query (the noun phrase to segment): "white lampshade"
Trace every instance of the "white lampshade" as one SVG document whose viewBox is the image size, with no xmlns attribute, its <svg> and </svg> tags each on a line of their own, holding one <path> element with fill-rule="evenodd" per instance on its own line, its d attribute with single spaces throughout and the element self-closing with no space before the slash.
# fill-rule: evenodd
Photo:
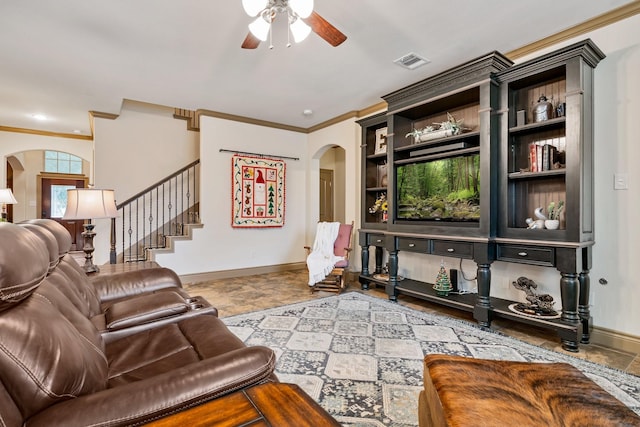
<svg viewBox="0 0 640 427">
<path fill-rule="evenodd" d="M 290 24 L 290 29 L 293 36 L 295 42 L 298 43 L 304 40 L 311 32 L 311 28 L 300 19 L 296 19 L 293 23 Z"/>
<path fill-rule="evenodd" d="M 311 15 L 313 10 L 314 4 L 313 0 L 289 0 L 289 6 L 298 16 L 302 18 L 306 18 Z"/>
<path fill-rule="evenodd" d="M 254 17 L 263 10 L 265 9 L 268 3 L 268 0 L 242 0 L 242 4 L 245 11 L 249 16 Z"/>
<path fill-rule="evenodd" d="M 17 201 L 13 195 L 11 189 L 9 188 L 2 188 L 4 189 L 0 189 L 0 203 L 9 204 L 17 204 Z"/>
<path fill-rule="evenodd" d="M 262 41 L 266 41 L 269 31 L 270 23 L 265 20 L 261 15 L 255 20 L 249 24 L 249 29 L 253 35 L 257 38 Z"/>
<path fill-rule="evenodd" d="M 63 219 L 68 220 L 86 219 L 107 218 L 115 218 L 117 214 L 114 191 L 112 190 L 107 190 L 88 188 L 78 188 L 76 189 L 67 190 L 67 204 Z"/>
</svg>

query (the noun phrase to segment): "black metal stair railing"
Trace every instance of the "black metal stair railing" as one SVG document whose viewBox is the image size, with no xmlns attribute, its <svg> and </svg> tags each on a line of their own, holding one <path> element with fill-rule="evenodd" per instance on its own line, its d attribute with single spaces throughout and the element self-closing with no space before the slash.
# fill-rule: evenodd
<svg viewBox="0 0 640 427">
<path fill-rule="evenodd" d="M 167 236 L 180 236 L 187 232 L 185 225 L 199 223 L 199 183 L 200 161 L 196 160 L 160 181 L 150 186 L 116 206 L 118 211 L 118 216 L 111 221 L 110 263 L 143 261 L 147 259 L 147 249 L 166 248 Z"/>
</svg>

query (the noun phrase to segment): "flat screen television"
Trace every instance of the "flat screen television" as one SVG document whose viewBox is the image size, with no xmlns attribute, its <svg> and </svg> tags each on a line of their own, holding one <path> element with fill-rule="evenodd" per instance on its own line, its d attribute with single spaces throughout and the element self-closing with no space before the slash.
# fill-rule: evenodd
<svg viewBox="0 0 640 427">
<path fill-rule="evenodd" d="M 396 207 L 398 220 L 417 221 L 476 222 L 480 221 L 480 158 L 478 153 L 397 166 L 396 184 L 397 192 L 397 200 Z"/>
</svg>

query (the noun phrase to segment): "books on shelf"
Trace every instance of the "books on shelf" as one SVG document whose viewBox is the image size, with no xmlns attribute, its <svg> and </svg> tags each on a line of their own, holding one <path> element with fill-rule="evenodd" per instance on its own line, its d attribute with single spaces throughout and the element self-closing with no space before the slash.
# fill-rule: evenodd
<svg viewBox="0 0 640 427">
<path fill-rule="evenodd" d="M 564 138 L 560 138 L 560 139 L 536 141 L 529 144 L 529 171 L 534 172 L 539 172 L 556 169 L 564 167 L 563 160 L 564 152 L 560 150 L 559 146 L 564 143 Z"/>
<path fill-rule="evenodd" d="M 530 143 L 529 146 L 529 170 L 532 172 L 537 172 L 538 170 L 537 155 L 537 149 L 538 145 L 535 143 Z"/>
</svg>

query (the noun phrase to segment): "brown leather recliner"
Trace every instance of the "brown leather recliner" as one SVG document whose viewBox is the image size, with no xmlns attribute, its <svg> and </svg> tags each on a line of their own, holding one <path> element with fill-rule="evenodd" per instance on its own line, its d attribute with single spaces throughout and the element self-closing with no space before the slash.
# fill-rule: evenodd
<svg viewBox="0 0 640 427">
<path fill-rule="evenodd" d="M 7 223 L 0 224 L 0 423 L 6 427 L 29 426 L 107 426 L 138 425 L 201 403 L 253 384 L 275 379 L 273 373 L 275 358 L 273 351 L 265 347 L 246 347 L 215 315 L 207 314 L 175 319 L 167 324 L 154 324 L 140 333 L 133 328 L 122 328 L 125 334 L 108 342 L 86 311 L 77 307 L 71 285 L 74 278 L 69 276 L 64 262 L 50 254 L 58 247 L 28 227 Z"/>
<path fill-rule="evenodd" d="M 59 223 L 50 219 L 31 219 L 18 224 L 28 228 L 46 242 L 51 254 L 50 263 L 57 265 L 56 274 L 51 277 L 70 301 L 94 323 L 107 342 L 129 334 L 133 331 L 141 331 L 161 324 L 172 323 L 178 318 L 184 318 L 202 314 L 217 315 L 217 309 L 204 299 L 198 296 L 190 296 L 182 287 L 181 281 L 174 271 L 166 268 L 151 268 L 97 275 L 93 275 L 89 278 L 70 254 L 71 238 L 68 231 Z"/>
<path fill-rule="evenodd" d="M 27 227 L 34 231 L 36 226 L 41 228 L 53 234 L 58 244 L 58 256 L 61 264 L 69 264 L 72 270 L 81 273 L 82 281 L 78 286 L 88 286 L 85 284 L 91 282 L 90 291 L 104 309 L 114 302 L 123 299 L 139 294 L 147 294 L 169 290 L 188 298 L 189 296 L 183 289 L 179 278 L 172 270 L 164 268 L 154 268 L 138 269 L 131 271 L 125 271 L 107 274 L 102 273 L 96 276 L 87 276 L 74 259 L 69 253 L 72 243 L 71 236 L 64 226 L 52 219 L 29 219 L 18 224 Z"/>
</svg>

